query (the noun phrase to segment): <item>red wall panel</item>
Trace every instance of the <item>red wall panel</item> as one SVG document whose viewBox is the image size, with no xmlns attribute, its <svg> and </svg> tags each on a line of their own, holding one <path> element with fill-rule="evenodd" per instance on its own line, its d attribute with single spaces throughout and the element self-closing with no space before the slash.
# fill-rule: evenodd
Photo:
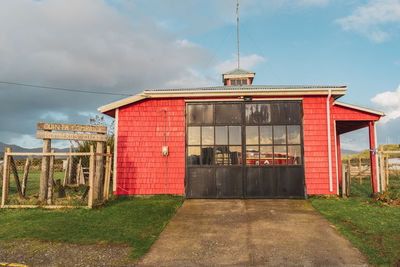
<svg viewBox="0 0 400 267">
<path fill-rule="evenodd" d="M 123 107 L 119 110 L 118 133 L 117 180 L 117 188 L 115 194 L 121 195 L 132 194 L 184 194 L 185 162 L 185 102 L 181 99 L 163 99 L 161 100 L 146 100 Z M 166 144 L 169 148 L 168 164 L 166 170 L 166 157 L 162 156 L 162 146 L 164 146 L 164 127 L 166 126 Z M 166 125 L 165 124 L 164 109 L 166 112 Z M 167 180 L 167 189 L 165 185 Z"/>
</svg>

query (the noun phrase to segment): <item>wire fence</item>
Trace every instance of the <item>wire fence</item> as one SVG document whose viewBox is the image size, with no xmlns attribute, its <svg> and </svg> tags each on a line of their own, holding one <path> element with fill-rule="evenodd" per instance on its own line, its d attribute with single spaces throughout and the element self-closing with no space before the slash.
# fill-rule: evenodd
<svg viewBox="0 0 400 267">
<path fill-rule="evenodd" d="M 103 202 L 108 199 L 110 192 L 110 184 L 112 164 L 112 156 L 108 147 L 108 153 L 94 153 L 93 151 L 85 153 L 74 152 L 70 153 L 14 153 L 9 151 L 5 153 L 4 159 L 0 166 L 1 180 L 2 185 L 0 191 L 2 198 L 2 207 L 33 207 L 38 205 L 48 207 L 92 207 Z"/>
</svg>

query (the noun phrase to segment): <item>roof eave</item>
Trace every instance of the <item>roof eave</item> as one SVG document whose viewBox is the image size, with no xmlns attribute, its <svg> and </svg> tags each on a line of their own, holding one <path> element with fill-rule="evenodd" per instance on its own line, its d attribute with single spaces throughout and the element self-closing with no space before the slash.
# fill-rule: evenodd
<svg viewBox="0 0 400 267">
<path fill-rule="evenodd" d="M 333 104 L 333 105 L 337 105 L 345 107 L 362 111 L 369 113 L 370 113 L 381 116 L 385 116 L 387 115 L 383 112 L 375 110 L 368 108 L 363 107 L 351 104 L 341 102 L 337 101 L 336 100 Z"/>
<path fill-rule="evenodd" d="M 101 113 L 105 113 L 111 110 L 137 102 L 149 98 L 181 98 L 188 97 L 186 98 L 201 97 L 212 97 L 235 96 L 288 96 L 311 95 L 329 95 L 329 90 L 336 99 L 346 94 L 347 87 L 342 88 L 336 88 L 332 89 L 322 88 L 299 88 L 264 90 L 245 89 L 219 90 L 195 90 L 173 91 L 169 90 L 159 91 L 144 91 L 144 92 L 103 106 L 98 108 Z"/>
</svg>

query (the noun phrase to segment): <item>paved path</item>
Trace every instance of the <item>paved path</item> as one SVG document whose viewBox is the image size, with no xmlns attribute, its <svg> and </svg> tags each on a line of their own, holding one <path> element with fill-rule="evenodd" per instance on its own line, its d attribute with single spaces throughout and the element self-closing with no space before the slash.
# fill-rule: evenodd
<svg viewBox="0 0 400 267">
<path fill-rule="evenodd" d="M 187 200 L 174 217 L 146 255 L 141 260 L 139 265 L 144 266 L 285 266 L 299 265 L 304 266 L 348 265 L 366 265 L 366 258 L 323 217 L 304 200 Z"/>
</svg>

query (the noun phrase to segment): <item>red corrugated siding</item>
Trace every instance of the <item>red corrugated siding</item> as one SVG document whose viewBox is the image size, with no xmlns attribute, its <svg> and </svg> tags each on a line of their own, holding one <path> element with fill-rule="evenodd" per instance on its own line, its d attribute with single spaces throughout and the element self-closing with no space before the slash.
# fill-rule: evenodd
<svg viewBox="0 0 400 267">
<path fill-rule="evenodd" d="M 166 100 L 145 100 L 119 109 L 118 134 L 117 181 L 117 189 L 115 193 L 120 195 L 131 194 L 184 194 L 185 160 L 185 119 L 184 115 L 185 107 L 185 102 L 181 99 L 170 99 Z M 167 111 L 167 125 L 166 123 L 167 140 L 166 144 L 169 148 L 167 182 L 167 191 L 165 191 L 166 173 L 166 158 L 162 156 L 162 147 L 164 144 L 164 113 L 163 109 Z"/>
<path fill-rule="evenodd" d="M 380 116 L 365 112 L 338 105 L 334 105 L 332 111 L 333 109 L 333 118 L 334 120 L 343 121 L 348 121 L 346 120 L 355 121 L 363 121 L 361 120 L 367 121 L 374 120 L 372 121 L 379 120 Z"/>
<path fill-rule="evenodd" d="M 333 192 L 330 191 L 329 180 L 329 167 L 327 127 L 327 104 L 326 106 L 327 96 L 316 97 L 304 97 L 303 102 L 303 109 L 304 113 L 303 120 L 304 142 L 304 149 L 305 179 L 307 190 L 307 194 L 336 194 L 337 190 L 336 168 L 334 122 L 332 118 L 332 107 L 331 110 L 331 146 L 332 168 L 332 176 Z M 332 106 L 333 101 L 332 99 L 331 104 Z"/>
</svg>

